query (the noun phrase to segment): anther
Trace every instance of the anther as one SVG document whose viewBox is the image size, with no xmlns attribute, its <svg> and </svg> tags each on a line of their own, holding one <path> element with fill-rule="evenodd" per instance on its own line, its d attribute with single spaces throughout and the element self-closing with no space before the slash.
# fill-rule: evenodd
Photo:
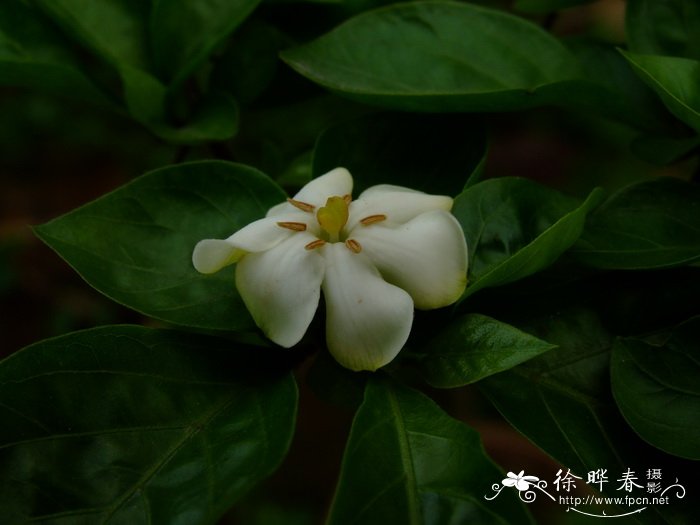
<svg viewBox="0 0 700 525">
<path fill-rule="evenodd" d="M 305 212 L 311 212 L 315 209 L 315 205 L 309 204 L 305 202 L 299 201 L 289 198 L 288 197 L 287 202 L 297 208 Z"/>
<path fill-rule="evenodd" d="M 326 241 L 322 239 L 317 239 L 313 241 L 304 246 L 306 250 L 312 250 L 316 248 L 318 248 L 326 244 Z"/>
<path fill-rule="evenodd" d="M 355 253 L 359 253 L 362 251 L 362 247 L 359 242 L 353 239 L 349 239 L 345 241 L 345 243 L 346 247 Z"/>
<path fill-rule="evenodd" d="M 283 228 L 285 228 L 294 231 L 304 231 L 307 229 L 307 225 L 305 223 L 297 222 L 277 222 L 277 225 Z"/>
<path fill-rule="evenodd" d="M 371 215 L 360 220 L 360 223 L 365 226 L 368 226 L 375 223 L 381 222 L 387 219 L 386 215 L 380 214 L 374 214 L 376 215 Z"/>
<path fill-rule="evenodd" d="M 347 194 L 342 197 L 346 204 L 348 205 L 352 202 L 352 198 L 351 194 Z"/>
</svg>

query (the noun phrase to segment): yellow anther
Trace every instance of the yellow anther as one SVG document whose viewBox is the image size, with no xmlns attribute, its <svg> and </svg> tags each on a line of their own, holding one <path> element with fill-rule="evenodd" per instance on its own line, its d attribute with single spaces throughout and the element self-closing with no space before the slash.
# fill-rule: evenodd
<svg viewBox="0 0 700 525">
<path fill-rule="evenodd" d="M 317 219 L 320 226 L 328 234 L 330 242 L 337 242 L 339 237 L 340 232 L 347 222 L 349 214 L 348 209 L 348 205 L 344 197 L 333 196 L 328 199 L 325 206 L 320 208 L 317 213 Z"/>
<path fill-rule="evenodd" d="M 317 239 L 305 245 L 305 249 L 308 250 L 312 250 L 316 248 L 318 248 L 326 244 L 326 243 L 327 242 L 322 239 Z"/>
<path fill-rule="evenodd" d="M 304 231 L 307 229 L 307 225 L 305 223 L 297 222 L 277 222 L 277 225 L 283 228 L 284 228 L 295 231 Z"/>
<path fill-rule="evenodd" d="M 352 198 L 351 194 L 347 194 L 343 196 L 343 199 L 346 203 L 348 205 L 352 202 Z"/>
<path fill-rule="evenodd" d="M 360 223 L 365 226 L 368 226 L 375 223 L 380 222 L 381 222 L 387 219 L 386 215 L 380 214 L 374 214 L 376 215 L 371 215 L 360 220 Z"/>
<path fill-rule="evenodd" d="M 362 251 L 362 247 L 359 242 L 353 239 L 349 239 L 345 241 L 345 243 L 346 247 L 355 253 L 359 253 Z"/>
<path fill-rule="evenodd" d="M 311 212 L 315 209 L 315 205 L 309 204 L 305 202 L 299 201 L 289 198 L 288 197 L 287 202 L 297 208 L 305 212 Z"/>
</svg>

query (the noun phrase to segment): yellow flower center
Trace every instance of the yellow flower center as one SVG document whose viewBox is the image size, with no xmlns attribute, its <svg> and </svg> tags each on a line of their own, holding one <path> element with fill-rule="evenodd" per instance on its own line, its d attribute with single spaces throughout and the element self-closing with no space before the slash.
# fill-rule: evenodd
<svg viewBox="0 0 700 525">
<path fill-rule="evenodd" d="M 322 229 L 328 236 L 329 242 L 338 242 L 340 238 L 340 232 L 347 222 L 349 217 L 348 204 L 348 198 L 334 196 L 327 199 L 326 205 L 320 208 L 316 215 L 319 224 Z"/>
</svg>

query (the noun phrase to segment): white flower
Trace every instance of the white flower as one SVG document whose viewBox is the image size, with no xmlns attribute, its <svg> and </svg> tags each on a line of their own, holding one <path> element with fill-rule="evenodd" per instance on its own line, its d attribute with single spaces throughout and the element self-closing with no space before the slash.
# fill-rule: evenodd
<svg viewBox="0 0 700 525">
<path fill-rule="evenodd" d="M 378 185 L 365 190 L 357 200 L 351 201 L 353 179 L 345 168 L 337 168 L 305 185 L 293 198 L 270 209 L 265 217 L 246 226 L 224 240 L 204 239 L 194 248 L 193 265 L 200 273 L 213 273 L 237 261 L 236 286 L 257 325 L 273 342 L 288 348 L 300 341 L 315 315 L 322 289 L 326 300 L 326 339 L 329 350 L 339 363 L 353 370 L 375 370 L 391 361 L 405 344 L 411 328 L 414 308 L 431 309 L 449 305 L 460 297 L 466 286 L 467 248 L 461 226 L 450 213 L 452 198 L 430 195 L 398 186 Z"/>
<path fill-rule="evenodd" d="M 525 491 L 529 488 L 532 483 L 539 481 L 539 478 L 534 476 L 524 475 L 524 470 L 521 470 L 517 475 L 512 472 L 507 472 L 507 478 L 502 480 L 502 485 L 506 487 L 516 487 L 519 492 Z"/>
</svg>

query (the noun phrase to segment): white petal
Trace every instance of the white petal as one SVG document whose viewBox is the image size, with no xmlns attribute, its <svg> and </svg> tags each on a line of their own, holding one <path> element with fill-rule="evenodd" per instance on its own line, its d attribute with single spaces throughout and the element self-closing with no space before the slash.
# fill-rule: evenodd
<svg viewBox="0 0 700 525">
<path fill-rule="evenodd" d="M 326 261 L 326 274 L 322 285 L 327 307 L 326 338 L 330 352 L 341 365 L 353 370 L 374 370 L 390 362 L 399 352 L 408 338 L 413 320 L 413 302 L 406 292 L 384 281 L 364 253 L 352 253 L 343 243 L 327 244 L 322 248 Z"/>
<path fill-rule="evenodd" d="M 454 200 L 449 196 L 432 195 L 397 186 L 385 185 L 369 187 L 350 206 L 350 215 L 345 229 L 346 233 L 354 229 L 363 218 L 374 215 L 385 215 L 389 223 L 402 224 L 425 212 L 437 210 L 450 211 Z"/>
<path fill-rule="evenodd" d="M 289 213 L 294 212 L 296 208 L 290 204 L 286 201 L 274 206 L 267 211 L 266 217 L 272 217 Z"/>
<path fill-rule="evenodd" d="M 246 252 L 237 248 L 225 240 L 215 239 L 205 239 L 198 242 L 195 246 L 192 257 L 192 262 L 194 267 L 198 272 L 206 274 L 211 274 L 220 270 L 224 267 L 237 262 Z"/>
<path fill-rule="evenodd" d="M 313 318 L 320 298 L 320 286 L 323 279 L 325 262 L 318 250 L 306 250 L 305 245 L 317 239 L 307 232 L 298 232 L 268 251 L 245 255 L 236 267 L 236 287 L 256 323 L 269 339 L 282 346 L 291 347 L 302 338 Z"/>
<path fill-rule="evenodd" d="M 363 249 L 362 253 L 369 257 L 387 281 L 409 292 L 417 309 L 431 309 L 446 306 L 457 300 L 465 289 L 468 260 L 466 243 L 462 229 L 458 222 L 448 211 L 432 211 L 420 215 L 403 225 L 391 226 L 379 223 L 368 226 L 359 225 L 349 237 L 359 242 Z"/>
<path fill-rule="evenodd" d="M 506 478 L 502 480 L 502 485 L 506 487 L 512 487 L 516 485 L 517 481 L 516 479 Z"/>
<path fill-rule="evenodd" d="M 292 199 L 313 205 L 317 208 L 325 206 L 327 199 L 332 196 L 343 196 L 352 194 L 353 180 L 347 169 L 340 167 L 334 169 L 327 173 L 312 180 L 303 187 Z"/>
<path fill-rule="evenodd" d="M 520 491 L 525 491 L 529 488 L 530 484 L 528 482 L 521 479 L 518 479 L 515 484 L 516 488 Z"/>
<path fill-rule="evenodd" d="M 296 232 L 279 226 L 277 222 L 301 222 L 308 223 L 310 232 L 315 233 L 318 225 L 305 214 L 297 211 L 272 218 L 264 218 L 249 224 L 226 239 L 206 239 L 198 242 L 194 249 L 192 257 L 193 266 L 201 273 L 209 274 L 214 273 L 226 266 L 234 263 L 241 259 L 246 253 L 264 251 L 273 247 Z"/>
</svg>

